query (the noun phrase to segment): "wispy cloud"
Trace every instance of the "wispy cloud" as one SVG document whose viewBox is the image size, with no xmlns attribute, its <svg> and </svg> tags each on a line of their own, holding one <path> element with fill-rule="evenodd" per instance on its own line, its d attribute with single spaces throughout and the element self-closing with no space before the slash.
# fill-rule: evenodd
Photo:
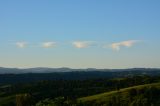
<svg viewBox="0 0 160 106">
<path fill-rule="evenodd" d="M 16 42 L 16 46 L 19 48 L 25 48 L 27 46 L 27 42 Z"/>
<path fill-rule="evenodd" d="M 94 41 L 74 41 L 76 42 L 72 42 L 73 46 L 77 48 L 87 48 L 96 44 L 95 43 Z"/>
<path fill-rule="evenodd" d="M 114 50 L 119 51 L 121 47 L 131 47 L 140 40 L 127 40 L 129 41 L 116 42 L 111 44 L 110 47 Z"/>
<path fill-rule="evenodd" d="M 56 47 L 57 43 L 55 42 L 44 42 L 43 44 L 42 42 L 42 47 L 45 48 L 49 48 Z"/>
</svg>

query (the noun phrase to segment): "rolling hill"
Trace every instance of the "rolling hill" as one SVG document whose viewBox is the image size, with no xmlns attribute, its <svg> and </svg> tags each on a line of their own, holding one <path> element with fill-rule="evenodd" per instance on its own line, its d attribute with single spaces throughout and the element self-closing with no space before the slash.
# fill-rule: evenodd
<svg viewBox="0 0 160 106">
<path fill-rule="evenodd" d="M 74 80 L 44 80 L 37 82 L 33 82 L 14 84 L 4 84 L 0 85 L 0 106 L 16 106 L 17 103 L 22 103 L 24 104 L 19 106 L 30 106 L 30 105 L 35 106 L 160 106 L 160 77 L 158 76 L 135 76 L 133 77 L 116 78 L 108 79 L 109 78 L 104 79 L 100 79 Z M 29 105 L 24 105 L 26 102 L 31 104 Z"/>
<path fill-rule="evenodd" d="M 85 104 L 87 106 L 160 106 L 160 82 L 158 83 L 148 84 L 136 86 L 126 88 L 117 90 L 115 91 L 107 92 L 91 96 L 80 98 L 78 100 L 81 104 Z"/>
<path fill-rule="evenodd" d="M 156 76 L 160 75 L 160 69 L 144 68 L 123 69 L 95 69 L 91 68 L 87 69 L 79 69 L 61 68 L 30 68 L 26 69 L 8 68 L 0 68 L 0 84 L 20 83 L 31 82 L 45 80 L 55 80 L 59 79 L 68 80 L 80 80 L 98 78 L 113 78 L 124 77 L 141 76 L 145 75 L 152 76 Z"/>
</svg>

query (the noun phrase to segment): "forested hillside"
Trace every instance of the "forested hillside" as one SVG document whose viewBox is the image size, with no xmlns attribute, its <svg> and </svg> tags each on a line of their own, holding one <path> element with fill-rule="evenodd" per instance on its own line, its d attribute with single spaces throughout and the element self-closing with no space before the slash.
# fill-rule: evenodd
<svg viewBox="0 0 160 106">
<path fill-rule="evenodd" d="M 79 80 L 94 79 L 109 78 L 107 79 L 116 78 L 126 77 L 139 76 L 147 75 L 150 76 L 156 76 L 160 75 L 160 69 L 139 68 L 127 69 L 78 69 L 60 68 L 56 69 L 48 68 L 42 68 L 24 69 L 16 69 L 0 68 L 0 73 L 4 73 L 2 74 L 0 74 L 0 84 L 8 84 L 23 83 L 40 81 L 45 80 Z"/>
<path fill-rule="evenodd" d="M 15 84 L 2 84 L 0 87 L 0 106 L 15 106 L 17 103 L 17 106 L 29 106 L 33 105 L 40 106 L 92 106 L 93 104 L 90 104 L 90 102 L 83 98 L 88 96 L 95 95 L 106 92 L 108 94 L 113 92 L 113 98 L 118 98 L 116 97 L 118 96 L 114 97 L 114 95 L 120 94 L 119 95 L 119 97 L 122 98 L 121 96 L 122 96 L 126 97 L 124 92 L 121 89 L 130 87 L 135 86 L 142 85 L 147 86 L 143 84 L 150 84 L 160 82 L 160 77 L 158 76 L 133 76 L 131 77 L 113 78 L 111 79 L 105 78 L 80 80 L 51 80 L 53 81 L 45 80 L 36 82 L 32 82 Z M 99 100 L 105 100 L 103 101 L 104 103 L 106 99 L 102 99 L 103 97 L 103 96 L 101 96 L 102 98 L 100 99 L 98 98 L 97 97 L 97 102 L 95 100 L 89 99 L 96 105 L 100 106 L 99 105 L 98 103 L 103 104 Z M 139 95 L 138 90 L 136 90 L 136 93 L 134 90 L 134 96 Z M 159 90 L 158 86 L 155 88 L 157 93 L 158 95 Z M 111 102 L 112 99 L 107 99 Z M 151 95 L 154 97 L 157 95 Z M 136 89 L 138 88 L 134 87 L 132 87 Z M 128 96 L 126 100 L 128 101 Z M 117 102 L 118 104 L 121 100 Z M 136 97 L 139 98 L 138 96 Z"/>
</svg>

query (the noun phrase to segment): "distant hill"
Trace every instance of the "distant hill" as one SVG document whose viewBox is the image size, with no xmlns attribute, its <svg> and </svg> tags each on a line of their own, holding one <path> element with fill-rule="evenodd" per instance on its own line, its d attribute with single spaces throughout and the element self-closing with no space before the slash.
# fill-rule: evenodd
<svg viewBox="0 0 160 106">
<path fill-rule="evenodd" d="M 82 80 L 86 79 L 103 78 L 110 78 L 125 77 L 140 76 L 145 75 L 152 76 L 156 76 L 160 75 L 160 69 L 141 68 L 125 69 L 87 69 L 79 69 L 61 68 L 33 68 L 25 69 L 7 68 L 0 68 L 0 84 L 3 83 L 18 83 L 35 81 L 46 80 L 55 80 L 59 79 L 68 80 Z"/>
<path fill-rule="evenodd" d="M 98 69 L 94 68 L 80 69 L 63 68 L 47 68 L 43 67 L 31 68 L 22 69 L 18 68 L 8 68 L 0 67 L 0 74 L 17 74 L 32 73 L 46 73 L 61 72 L 77 72 L 82 71 L 80 72 L 84 71 L 87 72 L 94 71 L 109 72 L 121 72 L 130 71 L 131 73 L 136 71 L 140 71 L 139 72 L 144 74 L 151 71 L 153 72 L 154 71 L 160 71 L 160 69 L 156 68 L 138 68 L 122 69 Z"/>
<path fill-rule="evenodd" d="M 45 73 L 60 72 L 66 72 L 73 71 L 73 69 L 67 68 L 46 68 L 42 67 L 34 68 L 21 69 L 17 68 L 6 68 L 0 67 L 0 74 L 17 74 L 32 73 Z"/>
</svg>

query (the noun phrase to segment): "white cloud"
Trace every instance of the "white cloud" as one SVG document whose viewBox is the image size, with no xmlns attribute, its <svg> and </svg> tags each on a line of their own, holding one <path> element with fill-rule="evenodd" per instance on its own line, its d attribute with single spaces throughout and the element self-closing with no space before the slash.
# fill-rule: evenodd
<svg viewBox="0 0 160 106">
<path fill-rule="evenodd" d="M 27 43 L 25 42 L 16 42 L 16 46 L 19 48 L 25 48 L 27 45 Z"/>
<path fill-rule="evenodd" d="M 45 48 L 50 48 L 55 47 L 57 43 L 55 42 L 44 42 L 43 44 L 42 42 L 42 47 Z"/>
<path fill-rule="evenodd" d="M 127 47 L 132 47 L 136 42 L 137 44 L 138 40 L 127 40 L 129 41 L 125 41 L 113 43 L 110 45 L 113 50 L 115 50 L 119 51 L 122 46 Z"/>
<path fill-rule="evenodd" d="M 93 41 L 74 41 L 76 42 L 72 42 L 73 46 L 77 48 L 87 48 L 94 45 L 96 43 Z"/>
</svg>

